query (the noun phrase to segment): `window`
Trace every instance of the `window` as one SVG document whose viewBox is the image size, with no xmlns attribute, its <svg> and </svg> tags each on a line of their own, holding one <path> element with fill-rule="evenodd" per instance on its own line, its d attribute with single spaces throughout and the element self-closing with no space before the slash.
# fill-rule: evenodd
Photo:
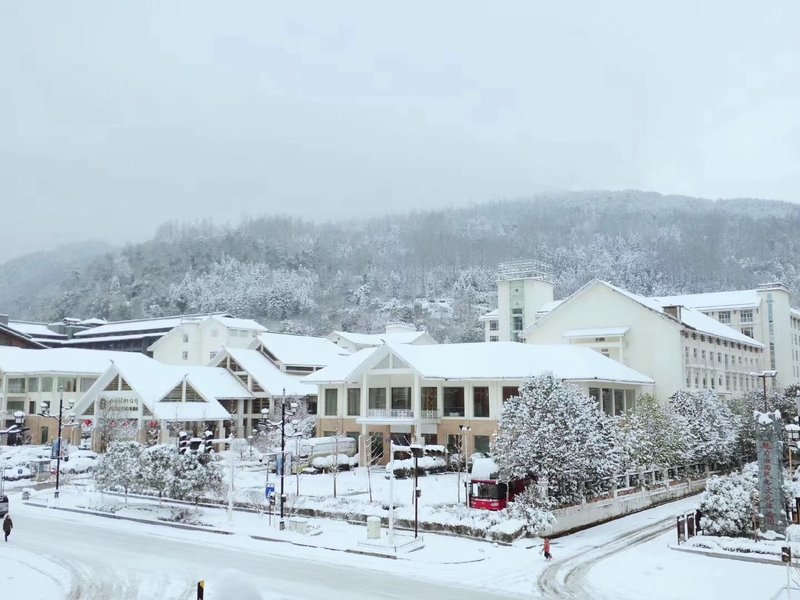
<svg viewBox="0 0 800 600">
<path fill-rule="evenodd" d="M 210 351 L 209 356 L 209 360 L 213 360 L 217 354 L 217 351 Z"/>
<path fill-rule="evenodd" d="M 53 392 L 53 377 L 43 377 L 41 380 L 41 392 Z"/>
<path fill-rule="evenodd" d="M 717 362 L 720 363 L 722 362 L 722 354 L 718 352 L 717 355 Z"/>
<path fill-rule="evenodd" d="M 184 360 L 188 360 L 188 351 L 182 351 L 182 359 Z"/>
<path fill-rule="evenodd" d="M 188 343 L 189 341 L 189 337 L 188 333 L 183 333 L 182 337 L 183 341 L 183 343 Z"/>
<path fill-rule="evenodd" d="M 604 412 L 609 415 L 613 415 L 613 405 L 612 390 L 604 388 L 602 390 L 602 408 Z"/>
<path fill-rule="evenodd" d="M 742 333 L 747 336 L 753 338 L 753 328 L 751 327 L 744 327 L 740 329 Z"/>
<path fill-rule="evenodd" d="M 447 439 L 447 449 L 450 454 L 460 453 L 462 444 L 462 434 L 448 434 Z"/>
<path fill-rule="evenodd" d="M 28 392 L 38 392 L 39 386 L 39 382 L 38 378 L 29 378 L 27 381 L 27 386 Z"/>
<path fill-rule="evenodd" d="M 65 392 L 73 392 L 77 391 L 77 387 L 78 379 L 71 377 L 58 377 L 58 387 L 61 388 Z"/>
<path fill-rule="evenodd" d="M 444 416 L 449 417 L 457 416 L 462 417 L 464 416 L 464 387 L 445 387 L 443 390 L 444 399 L 443 397 Z"/>
<path fill-rule="evenodd" d="M 688 363 L 689 359 L 689 348 L 685 346 L 684 351 L 685 362 Z"/>
<path fill-rule="evenodd" d="M 740 323 L 753 323 L 753 313 L 752 309 L 740 310 Z"/>
<path fill-rule="evenodd" d="M 601 398 L 601 392 L 600 388 L 589 388 L 589 395 L 592 400 L 599 403 Z"/>
<path fill-rule="evenodd" d="M 474 447 L 474 451 L 483 453 L 488 454 L 490 450 L 490 436 L 478 435 L 473 436 Z"/>
<path fill-rule="evenodd" d="M 516 308 L 512 310 L 512 329 L 515 333 L 515 339 L 519 339 L 517 333 L 523 329 L 523 323 L 522 308 Z"/>
<path fill-rule="evenodd" d="M 720 311 L 718 314 L 718 320 L 722 323 L 729 324 L 731 315 L 730 316 L 730 311 Z"/>
<path fill-rule="evenodd" d="M 423 433 L 422 436 L 425 445 L 435 445 L 438 443 L 438 439 L 437 434 L 433 433 Z"/>
<path fill-rule="evenodd" d="M 80 392 L 87 392 L 91 386 L 96 382 L 96 378 L 80 378 Z"/>
<path fill-rule="evenodd" d="M 308 414 L 312 415 L 316 415 L 318 411 L 317 408 L 317 396 L 308 396 L 306 402 L 307 410 Z"/>
<path fill-rule="evenodd" d="M 381 410 L 386 409 L 386 388 L 370 388 L 368 402 L 369 402 L 368 409 L 374 409 Z"/>
<path fill-rule="evenodd" d="M 514 397 L 519 395 L 519 388 L 516 386 L 503 386 L 502 391 L 502 398 L 505 403 L 509 398 Z"/>
<path fill-rule="evenodd" d="M 697 358 L 698 355 L 697 348 L 693 348 L 693 357 L 696 358 Z"/>
<path fill-rule="evenodd" d="M 8 378 L 7 383 L 7 389 L 8 393 L 25 393 L 26 389 L 26 379 L 24 378 L 14 377 L 16 378 Z"/>
<path fill-rule="evenodd" d="M 634 409 L 636 404 L 635 395 L 635 390 L 629 389 L 625 391 L 626 405 L 626 411 L 630 411 Z"/>
<path fill-rule="evenodd" d="M 200 395 L 192 386 L 187 383 L 185 387 L 185 402 L 204 402 L 204 399 Z"/>
<path fill-rule="evenodd" d="M 421 389 L 422 411 L 431 411 L 435 412 L 438 411 L 438 391 L 436 387 L 422 387 Z"/>
<path fill-rule="evenodd" d="M 701 350 L 701 357 L 704 361 L 706 357 L 706 350 Z"/>
<path fill-rule="evenodd" d="M 358 416 L 360 413 L 360 388 L 348 388 L 347 393 L 347 416 Z"/>
<path fill-rule="evenodd" d="M 499 327 L 499 323 L 498 320 L 490 320 L 489 323 L 489 330 L 492 331 L 498 331 Z"/>
<path fill-rule="evenodd" d="M 499 336 L 490 336 L 489 339 L 490 342 L 499 342 Z"/>
<path fill-rule="evenodd" d="M 489 387 L 473 387 L 473 416 L 477 418 L 489 418 Z"/>
<path fill-rule="evenodd" d="M 624 390 L 620 389 L 613 389 L 614 399 L 614 415 L 620 415 L 625 412 Z"/>
<path fill-rule="evenodd" d="M 374 461 L 384 456 L 384 440 L 382 432 L 372 432 L 369 434 L 371 443 L 369 448 L 370 454 L 370 459 Z"/>
<path fill-rule="evenodd" d="M 338 390 L 336 389 L 325 389 L 325 416 L 336 416 L 337 412 Z"/>
<path fill-rule="evenodd" d="M 411 410 L 411 387 L 393 387 L 391 390 L 391 408 L 394 410 Z"/>
</svg>

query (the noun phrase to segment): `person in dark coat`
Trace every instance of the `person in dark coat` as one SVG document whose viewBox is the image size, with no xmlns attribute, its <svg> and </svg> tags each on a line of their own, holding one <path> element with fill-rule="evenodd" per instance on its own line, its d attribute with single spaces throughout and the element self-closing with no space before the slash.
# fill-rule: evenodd
<svg viewBox="0 0 800 600">
<path fill-rule="evenodd" d="M 13 527 L 13 523 L 9 515 L 7 514 L 3 522 L 3 530 L 5 534 L 5 541 L 7 542 L 10 534 Z"/>
</svg>

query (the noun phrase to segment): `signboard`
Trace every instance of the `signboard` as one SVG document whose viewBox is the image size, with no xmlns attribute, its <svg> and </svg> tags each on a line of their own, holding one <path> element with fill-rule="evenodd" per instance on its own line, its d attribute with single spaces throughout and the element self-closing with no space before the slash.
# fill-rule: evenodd
<svg viewBox="0 0 800 600">
<path fill-rule="evenodd" d="M 139 400 L 135 397 L 123 397 L 102 395 L 98 401 L 100 413 L 108 413 L 109 418 L 126 418 L 138 416 L 139 406 Z"/>
<path fill-rule="evenodd" d="M 275 489 L 274 484 L 266 484 L 265 493 L 266 498 L 269 499 L 269 498 L 274 496 L 275 494 Z"/>
<path fill-rule="evenodd" d="M 54 438 L 51 449 L 51 459 L 57 459 L 60 453 L 61 458 L 64 458 L 65 452 L 64 450 L 68 445 L 66 440 L 62 438 Z"/>
<path fill-rule="evenodd" d="M 787 520 L 784 511 L 785 502 L 782 485 L 782 466 L 783 445 L 781 438 L 782 423 L 779 413 L 760 413 L 756 412 L 756 439 L 758 466 L 759 512 L 762 516 L 760 526 L 761 532 L 773 531 L 781 535 L 785 535 Z"/>
</svg>

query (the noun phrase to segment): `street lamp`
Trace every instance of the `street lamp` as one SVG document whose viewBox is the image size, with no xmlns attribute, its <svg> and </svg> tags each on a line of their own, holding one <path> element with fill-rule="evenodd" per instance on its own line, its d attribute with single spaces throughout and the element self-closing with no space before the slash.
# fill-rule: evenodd
<svg viewBox="0 0 800 600">
<path fill-rule="evenodd" d="M 774 384 L 774 380 L 779 372 L 775 370 L 766 370 L 761 372 L 751 372 L 750 375 L 756 377 L 761 378 L 763 383 L 764 403 L 764 412 L 768 412 L 767 397 L 767 393 L 766 378 L 773 378 L 773 386 Z"/>
<path fill-rule="evenodd" d="M 418 445 L 411 445 L 410 447 L 414 460 L 414 494 L 415 518 L 414 537 L 418 538 L 418 510 L 419 498 L 421 495 L 421 490 L 418 486 L 418 460 L 423 454 L 423 448 Z"/>
<path fill-rule="evenodd" d="M 57 440 L 58 446 L 56 458 L 57 460 L 56 479 L 55 498 L 59 498 L 60 468 L 61 456 L 63 451 L 62 440 L 62 433 L 64 428 L 74 426 L 74 413 L 70 413 L 70 423 L 63 425 L 63 386 L 59 386 L 59 408 L 57 416 L 50 414 L 48 401 L 41 402 L 41 410 L 38 414 L 43 417 L 50 418 L 57 418 L 58 434 Z M 70 399 L 68 409 L 73 409 L 74 401 Z"/>
<path fill-rule="evenodd" d="M 468 432 L 471 431 L 471 427 L 464 425 L 460 425 L 460 430 L 462 434 L 462 451 L 464 455 L 464 467 L 465 479 L 464 483 L 465 489 L 465 503 L 468 508 L 469 506 L 469 496 L 468 489 L 469 491 L 468 470 Z"/>
<path fill-rule="evenodd" d="M 285 465 L 286 461 L 285 440 L 286 437 L 285 428 L 287 412 L 285 388 L 281 398 L 281 418 L 280 422 L 281 432 L 280 474 L 280 514 L 279 529 L 284 531 L 285 527 L 284 515 L 285 503 L 284 483 L 285 479 Z M 293 401 L 289 403 L 289 415 L 293 414 L 298 405 L 297 403 Z M 262 411 L 263 420 L 268 423 L 267 418 L 269 411 L 265 407 Z M 277 423 L 269 423 L 272 425 L 277 425 Z"/>
</svg>

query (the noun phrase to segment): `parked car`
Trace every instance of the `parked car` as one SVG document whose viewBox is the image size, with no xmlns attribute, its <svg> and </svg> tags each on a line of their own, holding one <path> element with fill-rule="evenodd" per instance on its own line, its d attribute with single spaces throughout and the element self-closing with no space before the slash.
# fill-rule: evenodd
<svg viewBox="0 0 800 600">
<path fill-rule="evenodd" d="M 8 496 L 2 495 L 0 498 L 0 517 L 5 516 L 9 511 L 9 501 Z"/>
</svg>

